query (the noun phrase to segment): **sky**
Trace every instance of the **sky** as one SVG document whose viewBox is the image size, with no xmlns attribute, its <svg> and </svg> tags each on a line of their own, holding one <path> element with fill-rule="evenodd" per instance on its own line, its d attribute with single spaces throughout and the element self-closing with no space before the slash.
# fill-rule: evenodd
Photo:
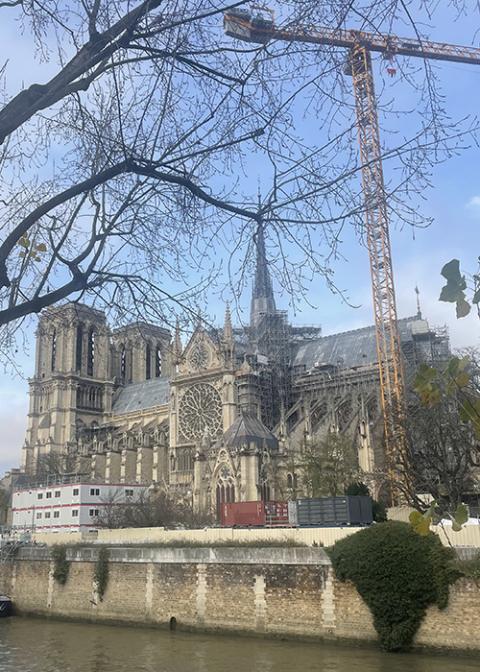
<svg viewBox="0 0 480 672">
<path fill-rule="evenodd" d="M 448 326 L 452 347 L 480 346 L 480 322 L 474 313 L 461 320 L 456 319 L 454 305 L 439 302 L 438 297 L 443 283 L 440 271 L 443 265 L 452 258 L 460 258 L 463 272 L 475 273 L 480 247 L 480 148 L 471 146 L 434 169 L 431 188 L 415 206 L 435 221 L 430 228 L 415 231 L 391 229 L 391 240 L 399 317 L 416 314 L 415 286 L 419 288 L 422 313 L 432 326 Z M 291 320 L 297 324 L 320 324 L 325 334 L 358 328 L 373 323 L 368 254 L 352 233 L 346 231 L 341 252 L 344 258 L 335 264 L 335 282 L 349 297 L 350 306 L 329 291 L 321 279 L 312 282 L 309 293 L 309 302 L 315 307 L 302 303 L 294 316 L 287 297 L 277 290 L 277 307 L 290 310 Z M 24 438 L 28 408 L 28 379 L 33 373 L 34 351 L 33 327 L 27 336 L 26 350 L 17 354 L 18 372 L 0 371 L 0 475 L 9 468 L 19 466 L 21 446 Z M 476 114 L 480 100 L 480 67 L 441 63 L 438 70 L 449 113 L 455 118 Z M 0 62 L 4 61 L 7 55 L 12 63 L 17 63 L 9 82 L 20 86 L 29 83 L 37 66 L 37 56 L 31 51 L 29 35 L 19 35 L 14 26 L 4 22 L 0 27 Z M 449 42 L 471 44 L 474 37 L 472 28 L 464 21 L 452 22 L 451 16 L 446 13 L 438 16 L 430 30 L 432 38 Z M 225 307 L 217 297 L 211 295 L 208 308 L 210 314 L 222 320 Z M 248 310 L 248 296 L 244 297 L 244 308 Z M 474 44 L 480 45 L 478 35 Z"/>
</svg>

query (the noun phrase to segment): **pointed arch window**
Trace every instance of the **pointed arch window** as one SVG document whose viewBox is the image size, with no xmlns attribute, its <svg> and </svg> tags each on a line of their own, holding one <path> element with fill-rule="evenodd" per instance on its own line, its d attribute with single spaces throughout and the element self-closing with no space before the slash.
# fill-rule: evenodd
<svg viewBox="0 0 480 672">
<path fill-rule="evenodd" d="M 261 500 L 265 502 L 270 501 L 270 488 L 267 482 L 263 482 L 261 486 Z"/>
<path fill-rule="evenodd" d="M 146 352 L 146 378 L 148 381 L 151 377 L 151 347 L 149 343 L 148 345 L 147 343 L 145 352 Z"/>
<path fill-rule="evenodd" d="M 87 362 L 87 375 L 92 376 L 94 375 L 95 355 L 95 332 L 93 327 L 90 327 L 88 334 L 88 339 Z"/>
<path fill-rule="evenodd" d="M 122 343 L 120 351 L 120 377 L 123 383 L 126 379 L 126 350 L 124 345 Z"/>
<path fill-rule="evenodd" d="M 82 368 L 83 341 L 83 326 L 81 323 L 77 325 L 76 332 L 76 338 L 75 371 L 80 372 Z"/>
<path fill-rule="evenodd" d="M 51 346 L 51 372 L 55 371 L 56 367 L 57 345 L 57 333 L 55 328 L 52 333 Z"/>
<path fill-rule="evenodd" d="M 155 377 L 157 378 L 161 376 L 162 355 L 161 350 L 159 345 L 156 346 L 155 357 Z"/>
</svg>

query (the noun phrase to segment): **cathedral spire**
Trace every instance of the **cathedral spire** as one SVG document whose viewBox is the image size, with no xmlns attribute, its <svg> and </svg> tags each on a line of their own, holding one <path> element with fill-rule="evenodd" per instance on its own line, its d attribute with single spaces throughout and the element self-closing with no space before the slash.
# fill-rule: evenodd
<svg viewBox="0 0 480 672">
<path fill-rule="evenodd" d="M 418 286 L 418 284 L 415 288 L 416 297 L 417 307 L 417 318 L 422 319 L 422 314 L 420 300 L 420 292 Z"/>
<path fill-rule="evenodd" d="M 250 326 L 256 328 L 263 314 L 270 314 L 275 313 L 276 309 L 271 280 L 267 262 L 265 246 L 263 221 L 260 218 L 254 238 L 256 250 L 256 261 L 255 276 L 252 293 Z"/>
</svg>

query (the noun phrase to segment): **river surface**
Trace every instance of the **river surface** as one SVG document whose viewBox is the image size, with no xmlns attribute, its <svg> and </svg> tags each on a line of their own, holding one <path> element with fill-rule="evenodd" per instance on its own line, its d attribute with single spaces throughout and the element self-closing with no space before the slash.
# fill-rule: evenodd
<svg viewBox="0 0 480 672">
<path fill-rule="evenodd" d="M 143 628 L 69 623 L 36 619 L 13 618 L 0 620 L 0 672 L 301 672 L 479 672 L 480 658 L 415 654 L 385 654 L 373 648 L 358 648 L 330 644 L 274 641 L 263 639 L 223 636 L 203 635 Z"/>
</svg>

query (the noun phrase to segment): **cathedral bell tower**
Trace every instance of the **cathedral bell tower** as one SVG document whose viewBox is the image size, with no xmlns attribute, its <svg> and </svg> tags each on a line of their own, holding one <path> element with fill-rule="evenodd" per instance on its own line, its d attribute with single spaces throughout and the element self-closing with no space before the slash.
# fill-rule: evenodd
<svg viewBox="0 0 480 672">
<path fill-rule="evenodd" d="M 22 467 L 27 473 L 36 474 L 40 457 L 53 453 L 64 453 L 69 442 L 74 442 L 80 429 L 97 427 L 111 410 L 113 387 L 109 374 L 110 366 L 108 331 L 104 314 L 84 305 L 70 303 L 63 306 L 49 309 L 41 314 L 37 331 L 35 373 L 30 382 L 30 404 L 26 437 L 22 455 Z"/>
</svg>

